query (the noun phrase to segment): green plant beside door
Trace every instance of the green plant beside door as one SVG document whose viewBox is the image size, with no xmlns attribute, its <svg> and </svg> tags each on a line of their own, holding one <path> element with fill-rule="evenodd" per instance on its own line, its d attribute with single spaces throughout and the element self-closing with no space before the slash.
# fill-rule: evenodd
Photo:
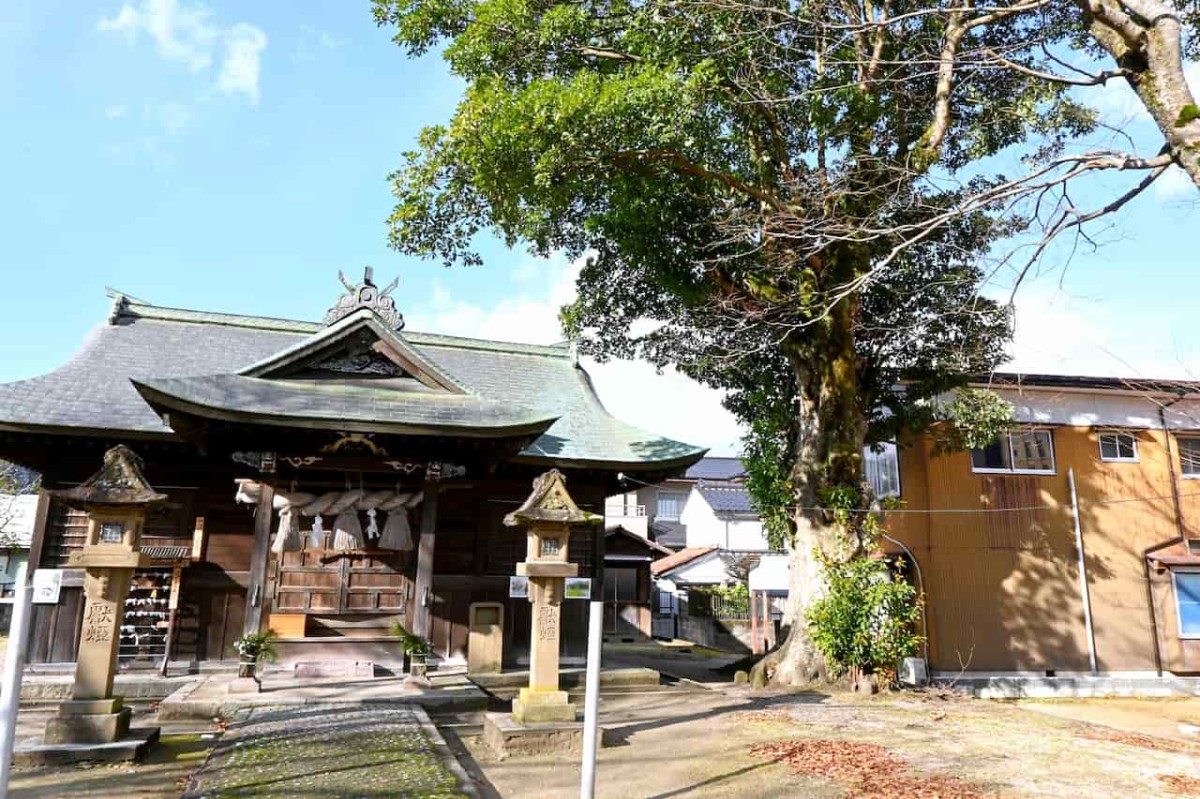
<svg viewBox="0 0 1200 799">
<path fill-rule="evenodd" d="M 260 632 L 245 634 L 235 641 L 232 648 L 238 654 L 239 660 L 238 678 L 257 678 L 257 669 L 260 664 L 274 662 L 277 656 L 277 651 L 275 643 L 276 634 L 272 629 Z"/>
<path fill-rule="evenodd" d="M 405 657 L 406 670 L 414 677 L 425 677 L 427 673 L 427 659 L 432 650 L 432 645 L 428 640 L 407 630 L 399 621 L 393 621 L 390 632 L 393 637 L 397 638 Z"/>
</svg>

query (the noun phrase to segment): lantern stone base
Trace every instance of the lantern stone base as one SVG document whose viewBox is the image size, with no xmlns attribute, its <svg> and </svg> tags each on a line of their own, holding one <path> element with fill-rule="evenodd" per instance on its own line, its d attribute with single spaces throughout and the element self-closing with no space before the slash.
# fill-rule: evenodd
<svg viewBox="0 0 1200 799">
<path fill-rule="evenodd" d="M 486 713 L 483 738 L 486 745 L 501 759 L 517 756 L 532 756 L 559 753 L 582 753 L 583 727 L 582 722 L 571 722 L 524 724 L 518 723 L 509 713 Z"/>
<path fill-rule="evenodd" d="M 120 696 L 103 700 L 70 700 L 60 703 L 58 715 L 47 721 L 43 740 L 46 745 L 65 744 L 100 744 L 116 742 L 128 734 L 132 710 L 123 707 L 123 701 Z"/>
<path fill-rule="evenodd" d="M 577 718 L 577 707 L 569 701 L 568 692 L 557 690 L 537 690 L 525 687 L 521 689 L 519 697 L 512 701 L 513 719 L 519 724 L 533 724 L 559 722 L 575 722 Z"/>
<path fill-rule="evenodd" d="M 31 745 L 19 744 L 15 747 L 13 761 L 18 767 L 29 767 L 63 765 L 81 762 L 96 762 L 111 763 L 141 761 L 159 738 L 160 728 L 132 728 L 121 740 L 105 743 L 70 743 Z"/>
</svg>

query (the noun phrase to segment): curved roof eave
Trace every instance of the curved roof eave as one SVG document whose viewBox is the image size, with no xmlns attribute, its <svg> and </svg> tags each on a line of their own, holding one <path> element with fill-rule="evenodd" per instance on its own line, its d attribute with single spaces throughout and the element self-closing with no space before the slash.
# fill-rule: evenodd
<svg viewBox="0 0 1200 799">
<path fill-rule="evenodd" d="M 394 422 L 276 413 L 264 413 L 217 406 L 196 401 L 174 394 L 150 383 L 132 379 L 133 385 L 146 402 L 157 411 L 164 409 L 220 421 L 259 424 L 267 426 L 333 430 L 353 432 L 371 432 L 423 436 L 452 435 L 473 438 L 509 438 L 542 434 L 556 421 L 557 417 L 535 418 L 482 427 L 477 424 L 468 425 Z"/>
</svg>

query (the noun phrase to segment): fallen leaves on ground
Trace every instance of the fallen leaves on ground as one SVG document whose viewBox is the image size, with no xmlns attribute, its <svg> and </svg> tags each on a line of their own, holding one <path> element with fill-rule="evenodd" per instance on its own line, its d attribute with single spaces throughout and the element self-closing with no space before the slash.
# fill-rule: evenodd
<svg viewBox="0 0 1200 799">
<path fill-rule="evenodd" d="M 1113 730 L 1093 730 L 1082 733 L 1081 737 L 1087 739 L 1121 744 L 1159 751 L 1196 755 L 1200 755 L 1200 745 L 1187 742 L 1132 733 L 1126 733 Z"/>
<path fill-rule="evenodd" d="M 1163 785 L 1167 792 L 1174 795 L 1185 796 L 1200 796 L 1200 778 L 1192 777 L 1184 775 L 1159 775 L 1158 779 Z"/>
<path fill-rule="evenodd" d="M 987 799 L 988 795 L 978 791 L 959 779 L 946 775 L 914 775 L 910 773 L 908 764 L 881 746 L 834 740 L 797 739 L 758 745 L 751 749 L 751 754 L 786 763 L 795 774 L 825 778 L 845 784 L 855 799 Z"/>
</svg>

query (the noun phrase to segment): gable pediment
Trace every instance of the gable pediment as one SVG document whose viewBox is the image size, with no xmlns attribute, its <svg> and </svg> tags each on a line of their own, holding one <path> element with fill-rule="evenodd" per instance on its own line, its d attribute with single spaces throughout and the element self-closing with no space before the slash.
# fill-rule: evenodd
<svg viewBox="0 0 1200 799">
<path fill-rule="evenodd" d="M 271 380 L 344 381 L 386 381 L 393 388 L 436 393 L 463 394 L 469 393 L 463 385 L 430 359 L 418 351 L 398 332 L 393 330 L 370 309 L 363 308 L 294 345 L 238 372 L 242 376 Z"/>
</svg>

